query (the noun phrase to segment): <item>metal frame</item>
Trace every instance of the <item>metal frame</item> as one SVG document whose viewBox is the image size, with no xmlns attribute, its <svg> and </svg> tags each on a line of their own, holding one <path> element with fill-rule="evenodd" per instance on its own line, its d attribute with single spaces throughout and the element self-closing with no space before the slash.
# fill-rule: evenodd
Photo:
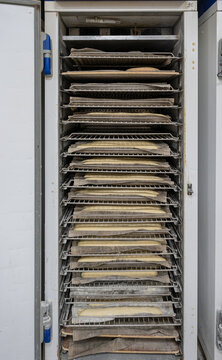
<svg viewBox="0 0 222 360">
<path fill-rule="evenodd" d="M 116 13 L 120 13 L 125 15 L 136 14 L 134 13 L 143 14 L 146 12 L 150 11 L 154 13 L 161 12 L 178 12 L 197 10 L 197 1 L 144 1 L 128 1 L 127 3 L 124 1 L 118 1 L 118 7 L 114 1 L 74 1 L 76 2 L 63 1 L 62 3 L 54 1 L 46 1 L 45 6 L 45 12 L 59 12 L 64 14 L 73 12 L 78 15 L 83 14 L 90 13 L 94 13 L 100 14 L 105 12 L 111 14 Z"/>
<path fill-rule="evenodd" d="M 197 359 L 197 274 L 198 246 L 197 211 L 198 189 L 198 177 L 197 173 L 198 169 L 198 113 L 197 105 L 198 101 L 197 81 L 198 71 L 198 50 L 197 46 L 198 42 L 198 18 L 196 12 L 184 12 L 184 52 L 185 56 L 184 69 L 184 158 L 184 255 L 184 312 L 184 360 Z M 186 191 L 188 183 L 192 183 L 194 192 L 192 196 L 188 195 Z"/>
<path fill-rule="evenodd" d="M 52 337 L 51 342 L 45 345 L 45 360 L 57 359 L 58 355 L 58 337 L 59 317 L 58 313 L 59 305 L 58 299 L 59 295 L 59 281 L 58 277 L 59 261 L 58 245 L 59 229 L 57 225 L 59 221 L 59 216 L 58 212 L 59 196 L 58 190 L 59 184 L 59 146 L 58 139 L 59 135 L 58 131 L 59 125 L 59 106 L 58 108 L 59 97 L 59 16 L 55 13 L 45 13 L 45 29 L 46 33 L 50 34 L 52 42 L 52 77 L 45 77 L 45 165 L 46 163 L 45 172 L 45 299 L 52 301 Z"/>
<path fill-rule="evenodd" d="M 184 192 L 184 206 L 185 212 L 184 227 L 185 231 L 184 238 L 184 330 L 184 360 L 196 360 L 197 354 L 197 225 L 193 219 L 197 219 L 197 105 L 197 23 L 196 2 L 186 2 L 174 1 L 170 2 L 160 1 L 156 2 L 152 1 L 147 2 L 143 1 L 127 3 L 127 12 L 125 2 L 118 2 L 118 8 L 115 2 L 62 2 L 62 3 L 48 1 L 46 5 L 46 31 L 51 35 L 53 43 L 53 77 L 46 80 L 46 161 L 47 165 L 46 172 L 46 292 L 47 298 L 53 301 L 53 336 L 51 344 L 46 344 L 46 360 L 56 358 L 57 354 L 58 340 L 57 334 L 58 328 L 58 275 L 55 270 L 59 263 L 56 241 L 59 237 L 58 230 L 55 226 L 58 221 L 58 211 L 57 207 L 59 202 L 58 186 L 59 170 L 58 164 L 59 160 L 59 145 L 58 141 L 59 109 L 58 103 L 59 95 L 59 66 L 58 62 L 59 44 L 59 13 L 65 14 L 72 13 L 78 14 L 95 13 L 99 14 L 108 12 L 112 14 L 121 13 L 125 15 L 129 15 L 136 12 L 145 14 L 149 12 L 155 13 L 160 12 L 167 13 L 174 12 L 182 15 L 184 23 L 185 78 L 185 109 L 184 113 L 185 121 L 185 149 L 184 190 L 189 182 L 193 184 L 194 193 L 191 197 Z"/>
</svg>

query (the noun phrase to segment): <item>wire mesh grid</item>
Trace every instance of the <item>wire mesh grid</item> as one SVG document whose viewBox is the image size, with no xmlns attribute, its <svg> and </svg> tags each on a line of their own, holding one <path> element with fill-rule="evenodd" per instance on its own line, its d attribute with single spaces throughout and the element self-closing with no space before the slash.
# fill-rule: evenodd
<svg viewBox="0 0 222 360">
<path fill-rule="evenodd" d="M 65 141 L 73 141 L 71 140 L 80 141 L 97 141 L 101 140 L 101 141 L 105 140 L 116 141 L 123 140 L 127 141 L 131 140 L 138 141 L 178 141 L 180 137 L 176 136 L 175 136 L 171 133 L 139 133 L 135 134 L 129 133 L 126 132 L 122 134 L 118 133 L 106 133 L 100 134 L 96 133 L 92 134 L 83 132 L 79 133 L 71 133 L 68 135 L 61 138 L 60 139 L 60 140 Z"/>
<path fill-rule="evenodd" d="M 162 185 L 154 184 L 156 185 L 151 184 L 143 185 L 138 184 L 136 185 L 132 184 L 128 185 L 117 184 L 93 184 L 75 185 L 75 182 L 74 177 L 70 177 L 67 179 L 65 179 L 61 186 L 61 189 L 65 190 L 72 189 L 115 189 L 144 190 L 154 190 L 161 191 L 172 190 L 176 192 L 181 191 L 181 187 L 177 184 L 172 182 L 173 183 L 169 185 L 167 184 Z"/>
<path fill-rule="evenodd" d="M 148 326 L 156 327 L 161 326 L 159 327 L 166 326 L 182 326 L 182 319 L 177 315 L 174 317 L 150 317 L 126 318 L 128 317 L 122 318 L 117 318 L 111 321 L 107 321 L 105 324 L 106 327 L 150 327 Z M 90 324 L 84 323 L 72 324 L 72 316 L 71 312 L 72 304 L 64 304 L 62 312 L 61 311 L 60 325 L 70 327 L 76 328 L 99 327 L 104 327 L 104 323 L 91 322 Z"/>
<path fill-rule="evenodd" d="M 124 200 L 117 200 L 119 199 L 113 200 L 99 200 L 95 199 L 95 200 L 91 199 L 91 200 L 75 198 L 70 199 L 68 198 L 63 198 L 61 204 L 65 206 L 72 205 L 90 205 L 94 204 L 109 205 L 129 205 L 138 206 L 142 205 L 155 206 L 169 206 L 178 207 L 179 203 L 177 199 L 176 199 L 172 196 L 168 196 L 166 202 L 155 201 L 145 200 L 144 199 L 138 200 L 132 200 L 128 199 Z"/>
<path fill-rule="evenodd" d="M 101 168 L 90 168 L 86 166 L 81 168 L 69 166 L 64 167 L 61 169 L 61 173 L 65 173 L 63 174 L 70 173 L 82 172 L 87 173 L 115 173 L 122 174 L 120 173 L 139 174 L 159 174 L 168 175 L 168 174 L 179 175 L 181 171 L 177 168 L 172 166 L 168 169 L 166 170 L 160 169 L 162 170 L 153 170 L 155 169 L 150 170 L 146 170 L 136 169 L 137 170 L 131 169 L 117 169 L 113 168 L 107 169 Z"/>
</svg>

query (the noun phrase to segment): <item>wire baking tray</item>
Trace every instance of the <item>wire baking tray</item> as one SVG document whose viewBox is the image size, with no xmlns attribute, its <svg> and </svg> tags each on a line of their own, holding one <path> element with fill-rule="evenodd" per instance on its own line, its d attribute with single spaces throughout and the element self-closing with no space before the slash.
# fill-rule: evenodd
<svg viewBox="0 0 222 360">
<path fill-rule="evenodd" d="M 176 242 L 172 241 L 170 237 L 167 238 L 163 236 L 158 239 L 159 246 L 163 246 L 163 250 L 158 250 L 160 249 L 154 251 L 150 250 L 146 250 L 143 246 L 137 246 L 137 242 L 140 238 L 134 237 L 130 238 L 130 237 L 125 238 L 123 237 L 118 241 L 122 242 L 127 241 L 127 242 L 131 241 L 132 245 L 121 246 L 126 249 L 123 255 L 127 254 L 131 255 L 134 254 L 136 255 L 146 253 L 150 253 L 159 255 L 163 254 L 165 255 L 172 254 L 176 258 L 181 257 L 181 251 L 178 246 Z M 84 255 L 72 255 L 72 249 L 76 247 L 78 248 L 78 242 L 83 240 L 82 239 L 73 240 L 65 243 L 61 246 L 60 256 L 62 259 L 66 259 L 70 256 L 90 256 L 105 255 L 109 256 L 111 254 L 115 254 L 115 252 L 109 252 L 109 246 L 107 252 L 97 252 L 97 247 L 95 246 L 93 247 L 94 251 L 89 253 L 86 252 Z M 112 241 L 115 241 L 116 239 L 111 240 L 103 237 L 103 240 L 97 238 L 97 241 L 109 241 L 113 250 L 116 246 L 118 249 L 118 245 L 112 245 Z M 152 237 L 151 239 L 145 239 L 148 241 L 153 241 Z M 133 253 L 131 252 L 131 248 L 135 249 Z M 84 246 L 84 248 L 90 247 L 90 245 Z M 98 246 L 103 248 L 103 245 Z M 123 253 L 117 252 L 121 255 Z M 90 244 L 90 239 L 88 239 L 89 242 Z M 91 239 L 92 241 L 95 240 Z"/>
<path fill-rule="evenodd" d="M 74 167 L 70 167 L 70 165 L 61 169 L 61 173 L 65 173 L 63 174 L 70 173 L 80 172 L 89 173 L 120 173 L 139 174 L 161 174 L 165 175 L 169 174 L 178 175 L 180 174 L 180 171 L 176 168 L 171 166 L 168 170 L 142 170 L 136 169 L 138 170 L 128 169 L 116 169 L 114 168 L 110 169 L 94 168 L 90 169 L 87 167 L 80 167 L 82 168 Z"/>
<path fill-rule="evenodd" d="M 121 224 L 125 223 L 130 224 L 139 223 L 143 224 L 162 223 L 172 223 L 176 224 L 180 223 L 180 222 L 177 217 L 171 217 L 169 218 L 149 218 L 141 219 L 135 218 L 137 219 L 114 219 L 110 218 L 106 219 L 77 219 L 68 221 L 67 224 L 78 224 L 76 223 L 83 224 Z"/>
<path fill-rule="evenodd" d="M 175 339 L 178 343 L 180 340 L 180 334 L 176 328 L 163 328 L 155 329 L 157 328 L 145 329 L 116 329 L 107 329 L 105 327 L 101 329 L 95 329 L 91 330 L 85 329 L 80 330 L 76 329 L 73 332 L 72 329 L 64 328 L 61 329 L 61 336 L 65 337 L 68 336 L 72 336 L 72 341 L 76 342 L 78 341 L 85 340 L 97 337 L 125 337 L 133 338 L 135 337 L 143 339 Z"/>
<path fill-rule="evenodd" d="M 127 241 L 131 241 L 135 243 L 137 241 L 153 241 L 160 242 L 166 240 L 167 242 L 169 241 L 173 241 L 177 242 L 178 240 L 176 236 L 176 235 L 170 233 L 164 234 L 158 234 L 152 235 L 152 234 L 146 237 L 142 236 L 130 237 L 131 236 L 123 237 L 111 237 L 113 236 L 108 237 L 84 236 L 76 238 L 77 237 L 73 238 L 67 236 L 69 235 L 65 232 L 61 237 L 60 239 L 60 243 L 62 244 L 66 244 L 70 242 L 77 241 L 85 240 L 90 241 L 111 241 L 109 242 L 116 241 L 122 241 L 126 240 Z"/>
<path fill-rule="evenodd" d="M 136 174 L 133 176 L 130 174 L 116 174 L 112 175 L 108 174 L 93 174 L 77 173 L 74 175 L 70 174 L 64 181 L 68 181 L 66 182 L 69 183 L 69 186 L 79 188 L 85 187 L 89 189 L 93 188 L 95 185 L 95 189 L 111 189 L 112 187 L 115 189 L 119 188 L 123 189 L 128 187 L 134 189 L 138 189 L 142 190 L 146 188 L 156 186 L 156 190 L 161 190 L 163 186 L 167 186 L 172 187 L 178 186 L 177 182 L 169 176 L 152 176 L 145 174 Z M 176 191 L 178 189 L 173 189 Z M 178 190 L 180 190 L 179 186 Z M 157 187 L 160 186 L 160 188 Z"/>
<path fill-rule="evenodd" d="M 69 80 L 82 81 L 94 80 L 99 81 L 104 81 L 104 80 L 108 81 L 112 80 L 117 81 L 135 81 L 140 80 L 145 81 L 143 80 L 160 81 L 170 81 L 179 76 L 183 74 L 172 70 L 168 70 L 146 71 L 141 71 L 139 72 L 135 71 L 127 72 L 129 71 L 113 70 L 87 70 L 85 71 L 71 71 L 61 72 L 61 76 Z"/>
<path fill-rule="evenodd" d="M 172 269 L 174 262 L 174 257 L 168 254 L 168 253 L 164 255 L 160 254 L 155 255 L 152 253 L 146 253 L 142 254 L 141 252 L 138 254 L 129 254 L 127 258 L 127 254 L 118 254 L 96 255 L 88 257 L 87 256 L 73 257 L 69 257 L 69 270 L 71 271 L 79 269 L 82 271 L 85 271 L 89 269 L 95 270 L 112 269 L 110 270 L 117 269 L 121 267 L 128 271 L 128 267 L 132 266 L 132 267 L 140 265 L 143 266 L 153 266 L 157 269 L 160 267 L 167 269 Z"/>
<path fill-rule="evenodd" d="M 73 208 L 67 208 L 62 217 L 60 224 L 60 226 L 66 227 L 70 224 L 78 224 L 82 223 L 89 224 L 147 224 L 164 223 L 162 224 L 169 223 L 179 224 L 182 222 L 181 221 L 178 216 L 177 217 L 174 213 L 171 218 L 150 218 L 140 219 L 142 218 L 134 219 L 120 219 L 122 218 L 114 219 L 77 219 L 73 220 Z M 159 232 L 157 231 L 152 232 L 154 233 L 158 233 Z M 162 231 L 159 231 L 160 234 Z"/>
<path fill-rule="evenodd" d="M 96 109 L 96 111 L 89 111 L 79 110 L 75 112 L 71 115 L 69 115 L 67 120 L 63 120 L 62 123 L 73 123 L 77 122 L 82 123 L 100 124 L 107 123 L 113 125 L 113 124 L 126 125 L 139 124 L 143 125 L 150 124 L 148 125 L 157 124 L 166 124 L 164 125 L 172 124 L 176 124 L 169 115 L 166 115 L 161 113 L 151 112 L 147 112 L 147 113 L 143 111 L 139 108 L 129 109 L 125 109 L 124 112 L 117 109 L 111 109 L 113 108 L 108 109 L 104 108 L 105 109 Z"/>
<path fill-rule="evenodd" d="M 123 140 L 127 141 L 131 140 L 136 141 L 172 141 L 176 142 L 180 140 L 180 136 L 175 136 L 171 133 L 152 133 L 154 132 L 148 133 L 138 133 L 134 134 L 125 132 L 127 133 L 120 134 L 119 132 L 113 133 L 98 133 L 78 132 L 73 132 L 69 134 L 60 138 L 60 140 L 65 141 L 104 141 L 102 140 L 111 141 L 116 141 Z"/>
<path fill-rule="evenodd" d="M 150 294 L 146 299 L 147 306 L 154 306 L 158 304 L 172 304 L 178 308 L 182 306 L 180 297 L 175 297 L 171 295 L 171 293 L 168 294 L 170 295 L 163 295 L 160 299 L 160 295 L 156 296 L 150 297 Z M 65 298 L 65 303 L 69 304 L 73 304 L 77 306 L 78 307 L 83 305 L 89 305 L 93 302 L 97 303 L 103 300 L 99 298 L 99 291 L 97 295 L 94 299 L 91 295 L 90 298 L 83 298 L 83 296 L 76 296 L 73 298 Z M 116 302 L 121 301 L 120 304 L 121 304 L 124 298 L 116 296 L 115 298 Z M 106 305 L 111 304 L 113 303 L 109 301 L 108 297 L 105 303 Z M 129 295 L 125 295 L 130 298 L 132 297 Z M 126 302 L 130 302 L 130 299 L 129 301 Z M 139 286 L 138 289 L 139 291 Z M 145 304 L 145 299 L 144 302 Z"/>
<path fill-rule="evenodd" d="M 147 190 L 146 191 L 142 190 L 138 190 L 134 189 L 126 190 L 126 192 L 122 189 L 115 190 L 105 189 L 107 190 L 101 189 L 92 189 L 71 189 L 68 194 L 64 196 L 64 199 L 68 201 L 72 200 L 101 201 L 126 201 L 128 202 L 139 201 L 162 203 L 166 204 L 167 203 L 167 191 L 158 191 L 154 192 Z M 172 198 L 173 197 L 176 202 L 177 199 L 168 193 L 168 197 Z"/>
<path fill-rule="evenodd" d="M 70 269 L 69 260 L 66 265 L 62 265 L 60 272 L 60 275 L 65 276 L 69 273 L 78 273 L 87 272 L 92 273 L 94 274 L 96 279 L 97 272 L 98 274 L 102 271 L 103 273 L 107 272 L 114 271 L 119 275 L 121 275 L 121 272 L 126 272 L 124 271 L 131 272 L 136 272 L 140 271 L 153 272 L 155 271 L 159 273 L 160 272 L 167 274 L 172 271 L 175 275 L 180 275 L 181 271 L 179 267 L 174 258 L 171 258 L 170 266 L 168 267 L 158 264 L 142 263 L 134 262 L 136 263 L 131 263 L 129 262 L 125 263 L 115 264 L 115 266 L 106 266 L 109 264 L 105 264 L 99 268 L 96 269 L 83 264 L 82 267 L 74 268 L 75 269 Z M 100 281 L 99 277 L 97 280 L 99 280 Z M 132 277 L 130 280 L 132 281 Z"/>
<path fill-rule="evenodd" d="M 61 91 L 71 95 L 75 94 L 76 95 L 87 96 L 91 95 L 91 97 L 104 97 L 108 95 L 112 98 L 116 98 L 118 97 L 125 98 L 132 97 L 139 98 L 147 96 L 154 96 L 166 94 L 171 94 L 173 95 L 182 92 L 182 90 L 173 88 L 172 85 L 165 83 L 137 83 L 85 83 L 72 83 L 69 88 L 61 89 Z"/>
<path fill-rule="evenodd" d="M 157 255 L 166 256 L 171 255 L 175 257 L 176 258 L 180 258 L 181 256 L 177 249 L 173 248 L 168 245 L 167 244 L 166 249 L 167 250 L 156 252 L 158 251 L 144 250 L 135 250 L 132 252 L 130 252 L 130 248 L 129 246 L 125 247 L 129 250 L 128 251 L 124 250 L 124 246 L 120 247 L 122 248 L 122 252 L 118 251 L 114 252 L 115 251 L 105 252 L 97 252 L 96 247 L 92 247 L 94 248 L 94 253 L 91 252 L 82 254 L 74 254 L 72 253 L 72 249 L 78 248 L 78 246 L 73 246 L 69 249 L 62 250 L 60 254 L 60 258 L 63 260 L 67 260 L 69 258 L 86 256 L 86 257 L 90 256 L 91 257 L 101 256 L 106 257 L 119 255 L 117 256 L 128 256 L 133 255 L 137 256 L 141 255 L 142 256 L 148 255 L 159 256 Z M 132 247 L 134 250 L 137 246 Z M 101 251 L 103 249 L 102 245 L 101 247 Z"/>
<path fill-rule="evenodd" d="M 181 326 L 182 324 L 182 318 L 177 315 L 174 317 L 162 317 L 164 318 L 156 317 L 151 317 L 147 318 L 143 317 L 139 318 L 130 318 L 132 319 L 127 318 L 115 319 L 115 321 L 106 322 L 106 326 L 109 327 L 145 327 L 150 326 L 154 327 L 163 326 Z M 70 304 L 64 304 L 64 305 L 61 312 L 60 323 L 61 326 L 65 326 L 74 328 L 76 327 L 80 328 L 82 327 L 86 328 L 89 327 L 97 327 L 104 326 L 104 324 L 91 323 L 90 325 L 86 324 L 79 324 L 73 325 L 71 322 L 71 309 L 72 305 Z"/>
<path fill-rule="evenodd" d="M 86 267 L 82 269 L 78 268 L 70 270 L 69 262 L 65 261 L 60 270 L 60 274 L 62 277 L 61 287 L 64 280 L 64 289 L 69 285 L 77 287 L 82 286 L 90 286 L 90 288 L 98 284 L 105 286 L 104 291 L 107 285 L 109 291 L 113 289 L 108 285 L 114 283 L 122 287 L 122 285 L 131 284 L 150 285 L 150 291 L 152 288 L 152 296 L 155 292 L 157 295 L 156 289 L 159 287 L 166 286 L 175 287 L 175 292 L 182 292 L 181 281 L 181 274 L 182 274 L 180 266 L 174 262 L 174 265 L 171 264 L 171 268 L 161 267 L 161 265 L 157 266 L 149 264 L 148 266 L 141 265 L 128 265 L 127 270 L 124 266 L 117 268 L 110 268 L 103 267 L 103 269 L 90 269 Z M 121 294 L 125 296 L 126 293 L 121 291 Z M 85 273 L 89 275 L 88 277 L 82 275 Z M 155 272 L 155 277 L 153 273 L 153 272 Z"/>
<path fill-rule="evenodd" d="M 69 153 L 68 151 L 64 152 L 61 153 L 61 156 L 66 158 L 67 157 L 115 157 L 122 157 L 126 158 L 131 157 L 152 158 L 165 158 L 169 157 L 174 158 L 180 158 L 181 156 L 180 152 L 175 152 L 171 150 L 169 154 L 167 155 L 159 153 L 155 154 L 149 153 L 143 153 L 139 152 L 131 153 L 125 152 L 127 153 L 123 153 L 109 152 L 111 153 L 103 152 L 98 153 L 96 152 L 81 152 Z"/>
<path fill-rule="evenodd" d="M 87 49 L 71 49 L 70 55 L 66 56 L 62 56 L 62 59 L 71 59 L 75 65 L 80 66 L 115 66 L 119 67 L 124 66 L 147 66 L 154 65 L 160 67 L 164 67 L 170 65 L 172 62 L 181 60 L 183 58 L 176 56 L 170 52 L 143 52 L 139 51 L 121 52 L 117 52 L 111 51 L 107 52 L 103 51 L 99 51 L 96 49 L 91 49 L 87 51 Z"/>
<path fill-rule="evenodd" d="M 172 190 L 176 192 L 181 191 L 181 187 L 177 184 L 167 185 L 169 184 L 159 185 L 130 185 L 124 185 L 118 184 L 120 185 L 108 184 L 103 184 L 97 185 L 99 184 L 93 184 L 75 185 L 74 182 L 74 178 L 72 177 L 65 180 L 61 185 L 61 189 L 65 190 L 72 189 L 116 189 L 147 190 L 154 190 L 161 191 Z"/>
<path fill-rule="evenodd" d="M 87 115 L 85 115 L 80 117 L 78 116 L 74 117 L 74 119 L 71 115 L 68 120 L 62 120 L 61 123 L 63 125 L 76 124 L 80 124 L 101 125 L 111 125 L 109 126 L 116 125 L 134 125 L 138 126 L 151 125 L 159 126 L 164 125 L 171 125 L 176 127 L 184 125 L 180 122 L 173 121 L 167 122 L 169 121 L 154 122 L 156 121 L 141 120 L 135 117 L 134 119 L 130 120 L 126 117 L 125 119 L 118 119 L 118 120 L 114 118 L 106 116 L 104 116 L 104 118 L 87 117 Z"/>
<path fill-rule="evenodd" d="M 172 226 L 168 225 L 168 227 L 165 232 L 166 233 L 159 233 L 161 234 L 155 233 L 143 234 L 131 235 L 133 234 L 121 235 L 112 235 L 106 236 L 90 235 L 74 236 L 70 237 L 69 234 L 70 227 L 73 225 L 69 225 L 67 228 L 63 229 L 63 231 L 60 237 L 60 242 L 64 244 L 68 242 L 69 241 L 90 240 L 102 240 L 106 241 L 119 240 L 119 241 L 124 240 L 130 240 L 134 241 L 139 240 L 151 240 L 155 241 L 170 240 L 175 241 L 177 242 L 181 240 L 180 235 L 176 232 Z"/>
<path fill-rule="evenodd" d="M 76 198 L 69 199 L 64 197 L 61 203 L 61 204 L 65 206 L 70 205 L 90 205 L 94 204 L 103 205 L 129 205 L 138 206 L 142 205 L 155 206 L 169 206 L 178 207 L 179 203 L 178 202 L 174 197 L 168 195 L 167 202 L 153 201 L 141 199 L 142 200 L 128 200 L 130 199 L 122 200 L 114 199 L 100 200 L 96 199 L 96 196 L 94 200 L 92 196 L 88 195 L 88 199 L 87 200 L 87 195 L 81 199 L 79 197 L 75 199 Z"/>
<path fill-rule="evenodd" d="M 65 300 L 64 298 L 65 303 L 69 304 L 73 304 L 75 301 L 91 299 L 105 300 L 108 299 L 121 299 L 146 298 L 152 296 L 170 296 L 170 290 L 168 287 L 162 288 L 164 287 L 150 287 L 147 285 L 146 289 L 140 288 L 142 287 L 134 288 L 124 287 L 120 288 L 111 294 L 108 290 L 109 290 L 109 286 L 114 286 L 115 290 L 115 284 L 111 284 L 105 287 L 101 287 L 97 289 L 98 293 L 92 292 L 88 292 L 88 289 L 84 289 L 82 292 L 77 290 L 77 287 L 69 292 L 69 294 L 65 294 Z M 107 293 L 107 297 L 104 297 L 104 293 Z M 124 291 L 124 295 L 119 295 L 119 293 L 123 293 Z M 85 297 L 83 292 L 83 291 L 85 292 Z"/>
<path fill-rule="evenodd" d="M 123 252 L 118 251 L 116 252 L 113 251 L 109 252 L 97 252 L 97 247 L 94 247 L 94 252 L 87 253 L 87 252 L 81 255 L 74 254 L 72 253 L 72 249 L 77 247 L 78 249 L 77 243 L 79 242 L 74 242 L 74 244 L 70 242 L 68 243 L 63 245 L 60 254 L 60 258 L 63 260 L 68 260 L 66 259 L 70 257 L 87 256 L 102 256 L 100 255 L 107 256 L 111 256 L 117 254 L 121 256 L 134 255 L 150 255 L 148 254 L 157 255 L 173 255 L 175 259 L 176 258 L 180 258 L 181 257 L 181 253 L 179 249 L 174 242 L 171 242 L 164 246 L 164 250 L 162 251 L 154 251 L 142 249 L 141 250 L 137 248 L 135 242 L 134 244 L 133 242 L 131 247 L 129 245 L 120 247 L 123 249 L 125 248 L 128 249 Z M 130 250 L 130 248 L 134 249 L 133 254 Z"/>
<path fill-rule="evenodd" d="M 140 103 L 135 101 L 134 102 L 130 100 L 125 100 L 125 103 L 119 104 L 121 103 L 115 103 L 115 99 L 113 99 L 113 103 L 109 102 L 107 102 L 104 100 L 100 102 L 99 101 L 92 103 L 94 102 L 85 102 L 69 104 L 65 104 L 61 105 L 61 108 L 66 109 L 71 109 L 84 108 L 91 109 L 100 108 L 98 109 L 105 108 L 118 108 L 125 109 L 129 108 L 154 109 L 170 109 L 177 110 L 181 109 L 181 105 L 175 105 L 165 104 L 167 105 L 162 104 L 152 105 L 146 102 L 145 101 Z"/>
<path fill-rule="evenodd" d="M 161 290 L 163 295 L 172 295 L 172 289 L 175 294 L 183 292 L 182 291 L 181 283 L 179 277 L 175 277 L 173 273 L 169 271 L 169 281 L 166 283 L 162 283 L 158 281 L 153 280 L 129 279 L 127 280 L 125 279 L 117 281 L 115 280 L 99 280 L 85 284 L 77 285 L 72 284 L 72 273 L 67 273 L 60 285 L 60 291 L 67 294 L 65 296 L 69 297 L 69 292 L 73 290 L 73 297 L 80 298 L 90 296 L 108 298 L 117 296 L 121 298 L 129 296 L 137 296 L 138 292 L 140 291 L 139 295 L 144 295 L 145 294 L 150 295 L 149 289 L 154 289 L 154 291 L 152 294 L 156 291 L 156 294 L 160 293 Z M 157 290 L 158 288 L 159 292 Z"/>
<path fill-rule="evenodd" d="M 67 108 L 105 108 L 133 108 L 137 107 L 144 108 L 180 108 L 180 105 L 174 104 L 174 98 L 148 98 L 144 99 L 138 98 L 134 99 L 99 98 L 95 97 L 96 98 L 76 97 L 70 97 L 70 102 L 61 106 Z"/>
<path fill-rule="evenodd" d="M 60 91 L 66 95 L 75 96 L 81 96 L 94 98 L 101 99 L 107 98 L 114 99 L 121 99 L 125 100 L 134 99 L 145 99 L 149 97 L 154 99 L 158 97 L 174 96 L 178 94 L 182 93 L 182 90 L 172 88 L 168 90 L 150 90 L 146 89 L 142 90 L 136 89 L 133 91 L 129 89 L 120 89 L 104 88 L 100 88 L 96 89 L 90 87 L 87 89 L 81 88 L 71 89 L 61 89 Z"/>
<path fill-rule="evenodd" d="M 64 300 L 65 298 L 65 303 L 68 303 L 74 299 L 81 299 L 85 300 L 90 299 L 113 299 L 120 298 L 118 299 L 131 298 L 138 297 L 138 298 L 158 295 L 165 296 L 170 296 L 172 290 L 177 293 L 181 292 L 181 288 L 179 287 L 177 283 L 163 284 L 153 281 L 140 281 L 136 280 L 135 282 L 108 282 L 95 282 L 83 285 L 77 285 L 79 286 L 72 285 L 71 280 L 69 284 L 60 288 L 60 291 L 65 293 Z"/>
<path fill-rule="evenodd" d="M 155 160 L 149 160 L 153 157 L 148 154 L 144 160 L 144 156 L 139 154 L 135 157 L 131 154 L 125 154 L 129 156 L 124 157 L 124 153 L 116 156 L 112 153 L 106 154 L 100 154 L 100 156 L 97 156 L 97 153 L 89 153 L 92 155 L 88 157 L 88 152 L 85 158 L 80 155 L 78 156 L 73 156 L 69 165 L 70 168 L 77 168 L 84 169 L 86 168 L 94 170 L 97 169 L 105 170 L 103 169 L 112 170 L 114 169 L 123 171 L 123 169 L 128 170 L 169 170 L 171 169 L 170 165 L 168 161 L 166 161 L 167 156 L 161 157 L 158 154 L 155 158 Z"/>
</svg>

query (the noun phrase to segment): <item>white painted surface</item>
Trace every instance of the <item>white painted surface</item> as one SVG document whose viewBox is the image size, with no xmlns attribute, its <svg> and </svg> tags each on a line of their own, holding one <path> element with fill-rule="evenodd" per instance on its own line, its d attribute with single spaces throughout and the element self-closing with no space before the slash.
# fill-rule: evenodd
<svg viewBox="0 0 222 360">
<path fill-rule="evenodd" d="M 52 320 L 52 339 L 51 343 L 45 344 L 45 360 L 53 360 L 57 359 L 58 333 L 58 299 L 59 295 L 58 278 L 59 265 L 58 258 L 58 213 L 59 209 L 58 192 L 59 188 L 58 181 L 59 171 L 58 166 L 59 158 L 58 131 L 59 127 L 58 120 L 58 113 L 59 109 L 58 105 L 59 97 L 59 74 L 58 70 L 59 62 L 58 36 L 59 32 L 58 25 L 58 16 L 54 13 L 45 13 L 45 31 L 51 36 L 52 46 L 52 76 L 45 79 L 45 165 L 45 251 L 45 299 L 52 302 L 53 315 Z"/>
<path fill-rule="evenodd" d="M 45 1 L 45 9 L 48 13 L 50 11 L 54 12 L 55 11 L 65 13 L 78 12 L 83 13 L 96 12 L 97 14 L 105 12 L 111 13 L 110 12 L 126 14 L 130 13 L 139 12 L 142 14 L 147 11 L 158 12 L 175 12 L 195 10 L 197 9 L 197 1 L 157 1 L 118 1 L 118 3 L 111 1 L 64 1 L 60 2 L 56 1 Z"/>
<path fill-rule="evenodd" d="M 208 360 L 222 360 L 222 353 L 216 347 L 216 313 L 217 309 L 222 309 L 222 293 L 221 264 L 222 244 L 221 240 L 222 222 L 222 190 L 221 186 L 222 180 L 222 167 L 221 162 L 222 144 L 221 140 L 222 130 L 221 118 L 222 106 L 222 80 L 217 79 L 217 66 L 218 40 L 222 38 L 222 12 L 215 12 L 209 17 L 200 19 L 199 34 L 199 88 L 200 90 L 199 103 L 199 190 L 200 194 L 199 199 L 199 308 L 199 337 Z"/>
<path fill-rule="evenodd" d="M 1 291 L 0 300 L 0 359 L 19 360 L 29 360 L 34 359 L 34 10 L 30 7 L 0 4 L 0 76 L 1 80 L 0 89 L 0 131 L 1 135 L 0 148 L 1 179 L 0 196 L 0 286 Z"/>
<path fill-rule="evenodd" d="M 197 222 L 198 176 L 198 125 L 198 110 L 197 106 L 198 98 L 197 80 L 198 72 L 198 20 L 196 12 L 185 12 L 184 15 L 184 259 L 184 316 L 184 360 L 193 360 L 197 359 L 197 253 L 198 249 Z M 187 195 L 187 184 L 191 182 L 194 192 L 192 196 Z"/>
<path fill-rule="evenodd" d="M 222 167 L 222 140 L 221 142 L 222 134 L 222 79 L 219 79 L 216 75 L 216 174 L 215 178 L 216 180 L 215 187 L 216 185 L 215 198 L 215 212 L 216 216 L 215 221 L 215 281 L 215 310 L 222 310 L 222 278 L 221 274 L 222 268 L 222 238 L 221 240 L 222 232 Z M 217 34 L 216 38 L 217 40 L 215 45 L 216 47 L 216 69 L 218 69 L 218 59 L 217 55 L 218 51 L 218 42 L 222 37 L 222 12 L 217 12 Z M 215 360 L 222 360 L 222 351 L 219 351 L 216 347 L 215 352 Z M 214 318 L 216 323 L 216 313 Z"/>
</svg>

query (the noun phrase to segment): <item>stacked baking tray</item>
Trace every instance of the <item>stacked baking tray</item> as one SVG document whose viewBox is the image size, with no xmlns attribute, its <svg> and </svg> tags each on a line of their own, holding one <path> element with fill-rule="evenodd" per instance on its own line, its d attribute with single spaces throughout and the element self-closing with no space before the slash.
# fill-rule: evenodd
<svg viewBox="0 0 222 360">
<path fill-rule="evenodd" d="M 182 274 L 181 241 L 181 146 L 179 113 L 181 108 L 178 100 L 180 91 L 176 88 L 177 80 L 181 75 L 173 66 L 181 60 L 168 53 L 107 53 L 93 49 L 72 49 L 70 55 L 63 58 L 67 71 L 62 72 L 61 111 L 61 237 L 60 241 L 61 259 L 61 319 L 62 351 L 68 354 L 68 359 L 107 353 L 145 355 L 147 359 L 163 356 L 170 360 L 181 355 L 180 338 L 182 323 L 182 310 L 181 278 Z M 71 61 L 82 68 L 67 69 Z"/>
</svg>

